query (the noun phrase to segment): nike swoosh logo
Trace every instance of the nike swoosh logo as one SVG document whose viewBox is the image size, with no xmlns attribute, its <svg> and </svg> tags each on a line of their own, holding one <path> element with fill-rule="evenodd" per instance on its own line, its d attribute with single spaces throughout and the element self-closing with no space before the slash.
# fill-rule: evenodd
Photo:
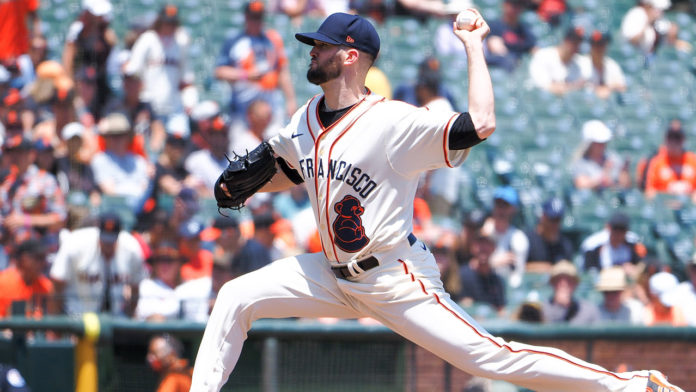
<svg viewBox="0 0 696 392">
<path fill-rule="evenodd" d="M 291 138 L 295 138 L 300 136 L 304 134 L 302 133 L 293 133 L 291 136 Z"/>
<path fill-rule="evenodd" d="M 426 245 L 423 243 L 421 243 L 421 246 L 423 250 L 427 250 Z"/>
</svg>

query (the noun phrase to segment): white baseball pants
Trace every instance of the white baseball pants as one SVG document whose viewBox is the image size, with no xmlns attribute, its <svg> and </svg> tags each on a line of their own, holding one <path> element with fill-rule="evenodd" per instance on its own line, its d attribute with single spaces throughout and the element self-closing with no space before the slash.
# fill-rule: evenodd
<svg viewBox="0 0 696 392">
<path fill-rule="evenodd" d="M 503 380 L 537 391 L 562 392 L 612 391 L 645 392 L 648 371 L 616 374 L 571 356 L 560 350 L 511 342 L 490 335 L 453 301 L 443 289 L 434 257 L 418 242 L 411 247 L 403 246 L 379 257 L 381 265 L 349 280 L 335 278 L 323 253 L 307 254 L 279 260 L 259 270 L 247 274 L 225 284 L 220 292 L 205 330 L 194 367 L 192 392 L 219 391 L 235 366 L 253 321 L 261 318 L 320 317 L 355 318 L 367 316 L 374 318 L 404 337 L 425 348 L 462 370 L 475 376 Z"/>
</svg>

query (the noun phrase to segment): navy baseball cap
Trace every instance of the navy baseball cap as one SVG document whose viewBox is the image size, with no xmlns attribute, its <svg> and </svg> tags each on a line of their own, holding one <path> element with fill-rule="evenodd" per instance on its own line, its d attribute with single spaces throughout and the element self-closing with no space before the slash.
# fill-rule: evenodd
<svg viewBox="0 0 696 392">
<path fill-rule="evenodd" d="M 374 26 L 366 19 L 358 15 L 342 13 L 334 13 L 328 17 L 320 26 L 317 32 L 301 33 L 295 34 L 296 39 L 303 43 L 314 46 L 314 40 L 336 45 L 343 45 L 351 47 L 370 54 L 375 57 L 379 54 L 380 44 L 380 38 Z"/>
<path fill-rule="evenodd" d="M 563 217 L 565 210 L 563 201 L 560 198 L 554 197 L 549 199 L 543 203 L 542 207 L 543 213 L 547 218 L 552 219 L 559 219 Z"/>
</svg>

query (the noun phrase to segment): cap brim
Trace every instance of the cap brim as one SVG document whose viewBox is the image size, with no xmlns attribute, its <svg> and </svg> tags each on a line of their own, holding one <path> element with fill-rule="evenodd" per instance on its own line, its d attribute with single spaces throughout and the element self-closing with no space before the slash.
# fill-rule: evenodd
<svg viewBox="0 0 696 392">
<path fill-rule="evenodd" d="M 315 40 L 318 41 L 325 42 L 330 44 L 339 45 L 344 44 L 331 38 L 321 33 L 317 32 L 312 32 L 310 33 L 296 33 L 295 38 L 299 41 L 305 44 L 313 46 L 315 44 Z"/>
</svg>

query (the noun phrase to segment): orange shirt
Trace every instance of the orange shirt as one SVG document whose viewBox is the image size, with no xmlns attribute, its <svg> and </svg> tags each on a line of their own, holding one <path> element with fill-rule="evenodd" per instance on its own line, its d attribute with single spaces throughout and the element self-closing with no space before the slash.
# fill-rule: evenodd
<svg viewBox="0 0 696 392">
<path fill-rule="evenodd" d="M 682 182 L 690 188 L 688 192 L 692 192 L 696 190 L 696 154 L 685 151 L 679 163 L 683 166 L 679 175 L 675 172 L 667 155 L 666 148 L 662 145 L 657 153 L 650 161 L 646 173 L 646 191 L 668 192 L 671 184 L 678 182 Z"/>
<path fill-rule="evenodd" d="M 189 392 L 191 387 L 192 375 L 192 369 L 188 367 L 187 361 L 182 359 L 176 364 L 176 368 L 169 372 L 164 376 L 157 389 L 157 392 Z"/>
<path fill-rule="evenodd" d="M 186 281 L 199 278 L 212 276 L 213 260 L 213 253 L 204 249 L 200 249 L 194 257 L 190 258 L 188 262 L 181 266 L 181 277 L 183 281 Z"/>
<path fill-rule="evenodd" d="M 39 9 L 39 0 L 11 0 L 9 1 L 0 1 L 0 60 L 4 60 L 28 53 L 29 49 L 29 31 L 27 27 L 27 17 L 29 13 L 34 12 Z"/>
<path fill-rule="evenodd" d="M 0 317 L 7 317 L 13 301 L 21 301 L 48 295 L 54 291 L 52 282 L 44 276 L 40 276 L 37 280 L 30 285 L 25 283 L 16 267 L 10 267 L 0 272 Z M 40 317 L 42 313 L 40 306 L 33 306 L 33 311 L 28 312 L 35 317 Z M 41 305 L 38 301 L 33 305 Z"/>
<path fill-rule="evenodd" d="M 682 326 L 687 326 L 688 323 L 681 308 L 678 306 L 672 306 L 667 313 L 657 312 L 655 307 L 653 305 L 649 305 L 645 308 L 644 315 L 644 324 L 647 326 L 661 325 Z"/>
</svg>

